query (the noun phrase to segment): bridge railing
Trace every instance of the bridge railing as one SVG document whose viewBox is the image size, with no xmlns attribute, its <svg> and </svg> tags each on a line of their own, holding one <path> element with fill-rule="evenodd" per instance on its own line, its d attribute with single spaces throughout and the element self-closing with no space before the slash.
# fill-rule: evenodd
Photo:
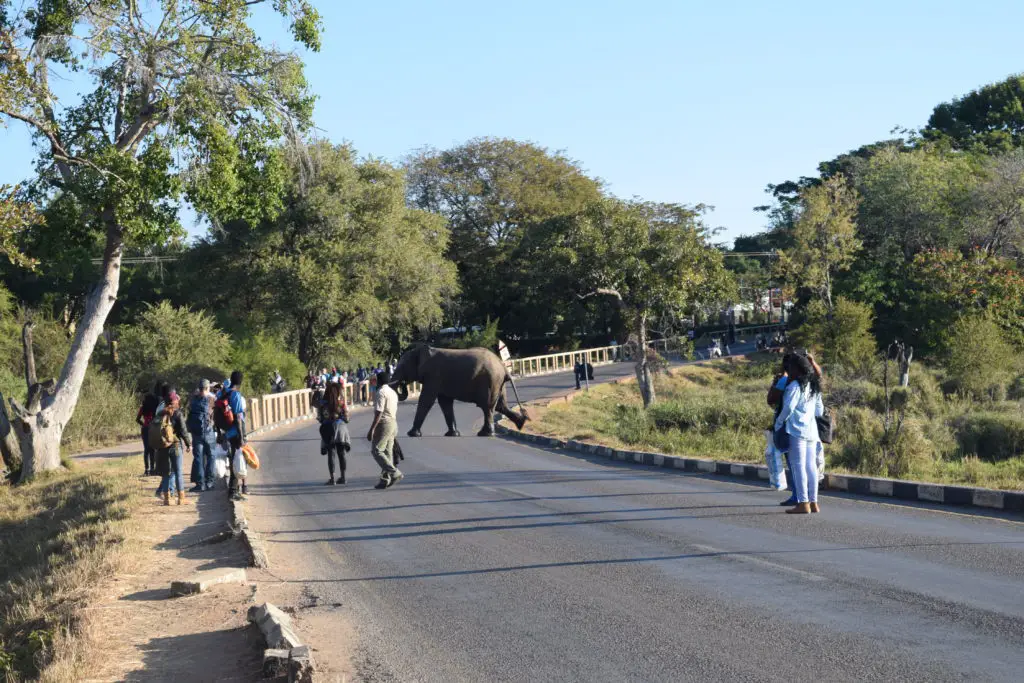
<svg viewBox="0 0 1024 683">
<path fill-rule="evenodd" d="M 606 365 L 626 360 L 627 348 L 619 344 L 601 347 L 512 359 L 505 363 L 515 377 L 526 377 L 573 371 L 577 358 L 581 357 L 594 366 Z M 274 394 L 252 397 L 247 408 L 247 426 L 250 432 L 313 416 L 315 408 L 312 404 L 312 393 L 308 388 Z M 368 402 L 371 397 L 368 382 L 348 382 L 344 386 L 345 398 L 349 406 L 356 406 Z M 660 339 L 648 342 L 648 346 L 662 353 L 669 352 L 676 340 Z M 417 395 L 422 387 L 418 384 L 414 384 L 409 388 L 411 397 Z"/>
</svg>

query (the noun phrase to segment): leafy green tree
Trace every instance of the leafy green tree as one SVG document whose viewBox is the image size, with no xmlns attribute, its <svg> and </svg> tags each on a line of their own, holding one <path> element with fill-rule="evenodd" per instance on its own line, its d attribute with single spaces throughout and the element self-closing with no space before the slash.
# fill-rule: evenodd
<svg viewBox="0 0 1024 683">
<path fill-rule="evenodd" d="M 987 85 L 951 101 L 936 106 L 921 134 L 926 139 L 945 142 L 960 150 L 977 146 L 992 151 L 1005 151 L 1024 145 L 1024 75 L 1013 75 L 1000 82 Z"/>
<path fill-rule="evenodd" d="M 33 205 L 25 201 L 18 196 L 18 188 L 0 184 L 0 255 L 4 256 L 14 265 L 31 269 L 35 267 L 36 261 L 23 253 L 18 244 L 18 237 L 31 226 L 38 222 L 40 218 Z"/>
<path fill-rule="evenodd" d="M 608 296 L 617 302 L 629 320 L 640 349 L 646 349 L 649 321 L 666 311 L 689 312 L 702 302 L 718 302 L 735 296 L 735 284 L 729 272 L 724 268 L 722 252 L 710 242 L 711 232 L 701 220 L 705 207 L 624 201 L 608 199 L 592 205 L 572 220 L 570 228 L 548 250 L 550 267 L 569 272 L 579 297 Z M 645 407 L 656 401 L 652 363 L 647 353 L 637 353 L 636 373 Z"/>
<path fill-rule="evenodd" d="M 802 312 L 802 323 L 790 334 L 795 345 L 814 349 L 819 352 L 824 362 L 835 369 L 841 369 L 852 375 L 869 375 L 874 361 L 877 344 L 871 332 L 874 317 L 872 307 L 866 304 L 838 296 L 831 311 L 821 299 L 811 300 Z"/>
<path fill-rule="evenodd" d="M 1024 349 L 1024 279 L 1013 261 L 987 254 L 981 248 L 970 250 L 966 257 L 961 250 L 928 250 L 917 255 L 907 271 L 906 293 L 897 316 L 906 329 L 902 337 L 912 341 L 926 353 L 940 350 L 944 345 L 948 332 L 959 318 L 983 315 L 1000 327 L 1005 338 Z"/>
<path fill-rule="evenodd" d="M 136 323 L 121 328 L 119 336 L 120 374 L 137 382 L 139 389 L 148 389 L 157 378 L 167 381 L 180 391 L 188 392 L 204 377 L 214 382 L 224 377 L 231 348 L 230 338 L 217 327 L 213 317 L 201 311 L 193 311 L 185 307 L 174 308 L 167 300 L 155 305 L 148 306 Z"/>
<path fill-rule="evenodd" d="M 551 280 L 558 275 L 538 268 L 532 254 L 537 243 L 532 231 L 542 224 L 541 240 L 555 218 L 571 217 L 602 197 L 601 182 L 587 176 L 575 161 L 531 143 L 499 138 L 478 138 L 446 151 L 425 148 L 408 160 L 408 199 L 413 206 L 445 216 L 452 233 L 447 256 L 457 264 L 463 297 L 448 311 L 454 323 L 477 324 L 487 318 L 502 319 L 505 331 L 518 336 L 540 336 L 554 329 L 566 306 L 566 298 L 560 298 Z"/>
<path fill-rule="evenodd" d="M 945 350 L 946 366 L 958 390 L 976 397 L 1002 399 L 1005 395 L 1005 387 L 1021 365 L 1013 348 L 1006 340 L 1000 327 L 988 317 L 982 314 L 961 316 L 947 331 Z"/>
<path fill-rule="evenodd" d="M 24 457 L 24 477 L 59 466 L 60 437 L 75 409 L 90 356 L 118 294 L 122 254 L 126 247 L 148 248 L 180 233 L 175 206 L 183 191 L 198 210 L 215 217 L 228 213 L 258 218 L 276 212 L 281 167 L 275 160 L 276 141 L 307 126 L 313 108 L 298 57 L 267 45 L 248 23 L 254 7 L 265 3 L 291 22 L 293 38 L 310 49 L 319 49 L 320 17 L 306 0 L 249 1 L 233 0 L 161 0 L 140 11 L 138 2 L 106 0 L 96 2 L 32 0 L 19 3 L 0 1 L 0 121 L 24 124 L 34 133 L 39 151 L 37 195 L 52 199 L 46 210 L 59 213 L 63 219 L 46 223 L 55 241 L 96 239 L 103 259 L 58 380 L 41 384 L 30 372 L 28 405 L 13 405 Z M 82 97 L 62 104 L 51 85 L 51 72 L 75 71 L 82 87 Z"/>
<path fill-rule="evenodd" d="M 273 372 L 279 372 L 286 381 L 289 390 L 304 388 L 306 368 L 296 355 L 286 350 L 282 340 L 263 334 L 255 334 L 236 343 L 232 346 L 229 363 L 231 369 L 243 371 L 243 394 L 249 396 L 261 395 L 270 393 L 270 378 Z"/>
<path fill-rule="evenodd" d="M 343 347 L 355 345 L 365 349 L 364 339 L 372 339 L 379 355 L 386 351 L 388 331 L 407 335 L 440 322 L 442 302 L 457 290 L 455 268 L 444 257 L 449 234 L 442 217 L 406 206 L 403 171 L 376 159 L 358 161 L 352 147 L 317 144 L 306 150 L 293 150 L 288 157 L 288 177 L 284 199 L 286 208 L 277 218 L 250 225 L 237 221 L 198 249 L 213 254 L 204 267 L 219 275 L 206 281 L 220 300 L 211 303 L 239 319 L 248 319 L 252 328 L 282 334 L 308 367 L 348 357 Z"/>
<path fill-rule="evenodd" d="M 793 248 L 780 253 L 779 269 L 791 283 L 812 293 L 823 302 L 827 310 L 833 310 L 833 283 L 838 273 L 849 269 L 855 255 L 862 245 L 857 236 L 856 215 L 859 197 L 843 175 L 836 175 L 815 186 L 809 187 L 802 192 L 800 214 L 793 228 Z"/>
</svg>

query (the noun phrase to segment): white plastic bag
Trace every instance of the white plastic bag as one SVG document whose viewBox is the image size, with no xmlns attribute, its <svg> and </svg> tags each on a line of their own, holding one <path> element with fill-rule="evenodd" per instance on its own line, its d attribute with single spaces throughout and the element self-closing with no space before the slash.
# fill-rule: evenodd
<svg viewBox="0 0 1024 683">
<path fill-rule="evenodd" d="M 218 444 L 215 444 L 211 450 L 211 454 L 213 458 L 213 470 L 215 479 L 226 479 L 229 475 L 228 458 L 229 456 L 228 451 Z"/>
<path fill-rule="evenodd" d="M 233 464 L 235 476 L 238 478 L 245 478 L 247 475 L 247 466 L 243 455 L 241 449 L 235 451 Z"/>
<path fill-rule="evenodd" d="M 824 448 L 822 443 L 818 441 L 816 453 L 816 462 L 819 482 L 823 481 L 825 477 L 825 465 Z"/>
<path fill-rule="evenodd" d="M 764 436 L 766 441 L 765 458 L 769 473 L 769 479 L 770 485 L 773 489 L 781 491 L 787 489 L 787 483 L 783 453 L 776 448 L 774 444 L 774 433 L 770 430 L 764 430 Z"/>
</svg>

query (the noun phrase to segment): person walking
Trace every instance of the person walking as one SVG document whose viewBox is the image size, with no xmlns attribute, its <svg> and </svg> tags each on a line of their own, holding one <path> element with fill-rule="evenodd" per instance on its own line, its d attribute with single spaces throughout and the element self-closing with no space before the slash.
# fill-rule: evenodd
<svg viewBox="0 0 1024 683">
<path fill-rule="evenodd" d="M 327 388 L 319 413 L 321 444 L 321 454 L 326 455 L 330 477 L 325 485 L 345 484 L 346 454 L 352 448 L 347 425 L 349 419 L 343 384 L 333 381 Z M 338 474 L 336 477 L 334 461 L 336 457 L 338 464 Z"/>
<path fill-rule="evenodd" d="M 157 454 L 159 472 L 162 476 L 162 495 L 164 506 L 170 506 L 170 495 L 173 489 L 177 491 L 177 504 L 182 505 L 186 503 L 182 470 L 183 450 L 191 450 L 191 441 L 180 406 L 180 398 L 172 389 L 168 396 L 167 402 L 160 416 L 161 446 Z"/>
<path fill-rule="evenodd" d="M 794 507 L 787 510 L 787 514 L 805 514 L 819 512 L 818 497 L 818 473 L 817 452 L 820 439 L 818 434 L 816 418 L 825 412 L 821 392 L 821 379 L 806 356 L 795 354 L 790 359 L 789 368 L 791 375 L 782 399 L 782 408 L 775 423 L 775 431 L 783 430 L 789 435 L 789 450 L 796 503 Z"/>
<path fill-rule="evenodd" d="M 397 433 L 397 421 L 398 395 L 389 385 L 391 378 L 390 373 L 385 369 L 379 376 L 380 385 L 376 394 L 374 408 L 374 418 L 367 436 L 372 445 L 372 455 L 381 469 L 381 477 L 375 488 L 380 489 L 388 488 L 398 483 L 405 476 L 394 465 L 393 454 L 394 444 Z"/>
<path fill-rule="evenodd" d="M 144 447 L 144 476 L 156 475 L 156 454 L 150 443 L 148 436 L 149 427 L 156 414 L 160 401 L 160 391 L 163 384 L 162 380 L 157 380 L 152 393 L 146 394 L 137 413 L 136 422 L 141 428 L 141 434 Z"/>
<path fill-rule="evenodd" d="M 237 500 L 248 494 L 248 490 L 245 476 L 236 470 L 234 464 L 237 454 L 245 443 L 246 436 L 245 421 L 245 400 L 240 390 L 243 379 L 243 372 L 236 370 L 231 373 L 227 388 L 220 395 L 219 400 L 225 401 L 232 414 L 232 422 L 224 429 L 224 435 L 228 443 L 230 475 L 229 494 L 232 499 Z"/>
<path fill-rule="evenodd" d="M 210 380 L 202 379 L 197 390 L 190 399 L 188 417 L 186 422 L 193 444 L 193 481 L 195 485 L 191 492 L 199 492 L 212 490 L 214 481 L 214 469 L 213 446 L 216 436 L 213 424 L 213 407 L 215 399 L 210 390 Z"/>
</svg>

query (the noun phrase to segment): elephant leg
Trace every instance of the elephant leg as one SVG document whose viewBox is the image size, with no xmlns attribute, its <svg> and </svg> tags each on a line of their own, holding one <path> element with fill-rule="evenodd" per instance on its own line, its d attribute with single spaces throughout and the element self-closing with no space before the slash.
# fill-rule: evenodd
<svg viewBox="0 0 1024 683">
<path fill-rule="evenodd" d="M 482 408 L 484 415 L 484 424 L 482 428 L 478 433 L 478 436 L 482 436 L 486 437 L 494 435 L 494 429 L 493 420 L 494 414 L 492 409 L 489 406 Z"/>
<path fill-rule="evenodd" d="M 460 436 L 456 423 L 453 406 L 454 399 L 446 396 L 438 396 L 437 400 L 445 418 L 448 428 L 448 432 L 444 435 L 451 437 L 456 436 Z"/>
<path fill-rule="evenodd" d="M 422 436 L 421 428 L 427 414 L 433 406 L 437 397 L 435 392 L 424 387 L 418 400 L 416 413 L 412 429 L 408 432 L 408 436 L 413 437 L 417 437 Z"/>
<path fill-rule="evenodd" d="M 498 399 L 495 409 L 498 413 L 507 417 L 515 424 L 517 428 L 521 430 L 528 418 L 523 412 L 515 413 L 509 408 L 503 392 Z"/>
</svg>

